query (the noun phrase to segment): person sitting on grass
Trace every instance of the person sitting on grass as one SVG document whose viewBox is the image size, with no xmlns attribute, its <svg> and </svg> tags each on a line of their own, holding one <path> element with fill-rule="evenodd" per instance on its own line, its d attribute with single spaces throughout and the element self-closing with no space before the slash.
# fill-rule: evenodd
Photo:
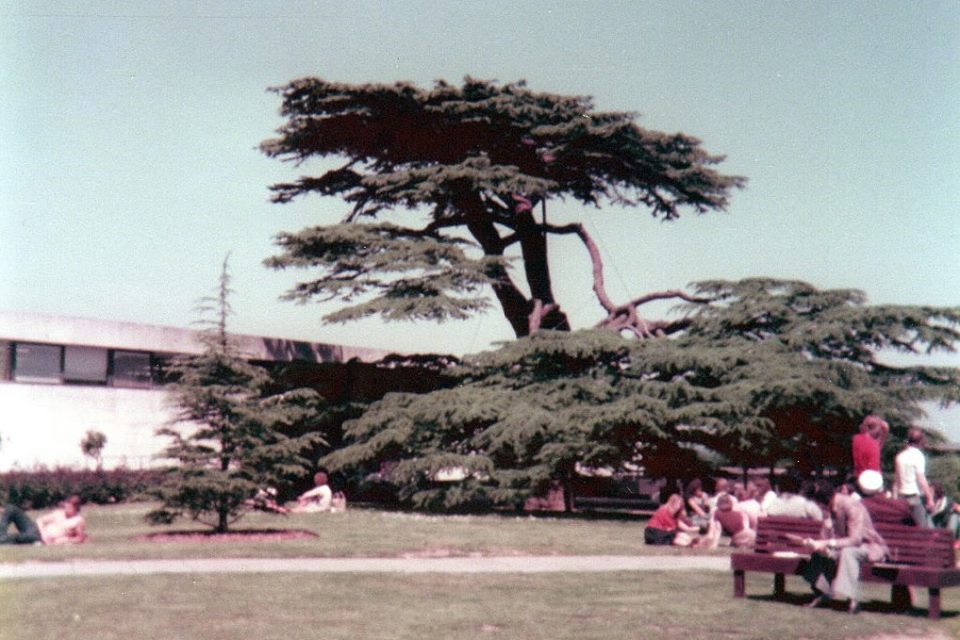
<svg viewBox="0 0 960 640">
<path fill-rule="evenodd" d="M 795 476 L 790 474 L 783 477 L 779 482 L 780 494 L 765 507 L 766 516 L 780 516 L 820 520 L 824 520 L 824 515 L 818 505 L 801 494 L 801 481 Z"/>
<path fill-rule="evenodd" d="M 710 511 L 709 500 L 703 489 L 702 482 L 700 479 L 693 479 L 686 485 L 686 505 L 691 523 L 695 526 L 700 527 L 704 527 L 709 523 L 710 515 Z"/>
<path fill-rule="evenodd" d="M 245 501 L 246 506 L 259 510 L 277 513 L 285 515 L 291 510 L 276 501 L 278 493 L 275 487 L 267 487 L 266 489 L 262 488 L 257 489 L 253 497 Z"/>
<path fill-rule="evenodd" d="M 85 542 L 87 538 L 85 531 L 85 521 L 80 512 L 80 496 L 72 496 L 60 503 L 58 508 L 39 517 L 35 523 L 19 506 L 7 505 L 0 516 L 0 544 L 34 544 L 41 543 L 46 545 L 77 544 Z M 12 523 L 17 533 L 10 533 L 9 528 Z"/>
<path fill-rule="evenodd" d="M 728 496 L 732 498 L 733 506 L 737 505 L 738 499 L 735 494 L 737 485 L 731 484 L 729 480 L 725 478 L 716 478 L 714 485 L 714 493 L 708 497 L 707 502 L 711 516 L 717 508 L 719 498 L 723 496 Z"/>
<path fill-rule="evenodd" d="M 761 505 L 757 495 L 758 490 L 756 484 L 749 480 L 746 485 L 737 485 L 735 488 L 735 498 L 734 509 L 747 515 L 751 529 L 757 530 L 758 520 L 766 515 Z"/>
<path fill-rule="evenodd" d="M 730 537 L 730 545 L 736 547 L 752 547 L 756 540 L 756 530 L 751 527 L 747 513 L 737 510 L 731 497 L 723 494 L 717 501 L 717 510 L 713 513 L 711 526 L 716 535 L 721 532 L 725 535 Z"/>
<path fill-rule="evenodd" d="M 695 542 L 699 529 L 688 521 L 684 513 L 684 502 L 680 494 L 675 493 L 669 496 L 668 500 L 656 510 L 645 528 L 644 535 L 646 544 L 655 545 L 666 545 L 689 546 Z"/>
<path fill-rule="evenodd" d="M 330 512 L 332 503 L 332 491 L 328 483 L 328 477 L 325 472 L 319 471 L 314 476 L 315 487 L 297 497 L 297 504 L 289 510 L 296 513 L 309 513 Z"/>
</svg>

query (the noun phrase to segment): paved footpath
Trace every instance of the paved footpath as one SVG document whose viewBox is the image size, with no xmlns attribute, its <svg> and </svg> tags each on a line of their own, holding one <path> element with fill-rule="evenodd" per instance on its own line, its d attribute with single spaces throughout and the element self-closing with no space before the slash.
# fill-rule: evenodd
<svg viewBox="0 0 960 640">
<path fill-rule="evenodd" d="M 78 560 L 59 562 L 0 563 L 0 578 L 32 578 L 99 575 L 132 575 L 202 573 L 275 573 L 294 572 L 317 573 L 530 573 L 689 570 L 730 571 L 730 557 L 704 556 L 523 556 L 491 557 L 469 556 L 437 558 L 302 558 L 272 559 L 252 558 L 103 561 Z"/>
</svg>

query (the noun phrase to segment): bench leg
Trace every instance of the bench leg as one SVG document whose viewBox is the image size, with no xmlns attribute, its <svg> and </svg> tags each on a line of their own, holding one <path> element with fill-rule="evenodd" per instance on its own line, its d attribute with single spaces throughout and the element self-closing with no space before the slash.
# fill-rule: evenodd
<svg viewBox="0 0 960 640">
<path fill-rule="evenodd" d="M 745 595 L 745 572 L 742 570 L 734 570 L 734 598 L 743 598 Z"/>
<path fill-rule="evenodd" d="M 932 587 L 928 589 L 929 595 L 928 615 L 930 619 L 939 619 L 941 611 L 941 603 L 940 588 L 936 587 Z"/>
<path fill-rule="evenodd" d="M 902 611 L 912 608 L 911 596 L 909 587 L 905 585 L 893 585 L 891 589 L 891 599 L 893 607 L 897 610 Z"/>
<path fill-rule="evenodd" d="M 777 573 L 774 577 L 774 596 L 777 598 L 782 598 L 785 593 L 785 575 L 781 573 Z"/>
</svg>

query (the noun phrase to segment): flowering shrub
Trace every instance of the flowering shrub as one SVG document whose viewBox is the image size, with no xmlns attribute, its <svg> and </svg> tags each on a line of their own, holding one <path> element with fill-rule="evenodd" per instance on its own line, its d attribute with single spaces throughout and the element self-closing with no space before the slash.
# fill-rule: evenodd
<svg viewBox="0 0 960 640">
<path fill-rule="evenodd" d="M 28 470 L 16 470 L 0 473 L 0 499 L 5 504 L 15 504 L 24 508 L 42 509 L 54 506 L 70 495 L 79 495 L 84 502 L 103 504 L 120 502 L 138 498 L 146 489 L 159 485 L 162 480 L 162 469 L 136 470 L 123 468 L 88 470 L 59 467 L 50 469 L 43 466 Z"/>
</svg>

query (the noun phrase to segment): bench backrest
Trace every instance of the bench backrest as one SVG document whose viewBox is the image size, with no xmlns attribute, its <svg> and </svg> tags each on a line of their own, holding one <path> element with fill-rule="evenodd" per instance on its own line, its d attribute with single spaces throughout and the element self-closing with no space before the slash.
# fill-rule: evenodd
<svg viewBox="0 0 960 640">
<path fill-rule="evenodd" d="M 922 528 L 911 526 L 882 523 L 875 525 L 878 532 L 884 539 L 890 550 L 889 561 L 899 564 L 919 565 L 940 568 L 952 568 L 956 566 L 956 557 L 953 547 L 953 536 L 949 530 L 940 528 Z"/>
<path fill-rule="evenodd" d="M 880 523 L 874 525 L 887 544 L 890 550 L 889 561 L 893 563 L 941 568 L 951 568 L 956 566 L 956 559 L 953 547 L 953 537 L 948 529 L 930 529 L 904 525 Z M 822 524 L 815 520 L 773 516 L 759 519 L 755 551 L 761 553 L 789 552 L 808 553 L 801 540 L 789 536 L 819 538 Z"/>
<path fill-rule="evenodd" d="M 754 551 L 761 553 L 789 552 L 808 553 L 809 551 L 800 540 L 792 539 L 788 536 L 798 536 L 802 538 L 819 538 L 823 524 L 817 520 L 775 516 L 759 518 L 757 536 Z"/>
</svg>

